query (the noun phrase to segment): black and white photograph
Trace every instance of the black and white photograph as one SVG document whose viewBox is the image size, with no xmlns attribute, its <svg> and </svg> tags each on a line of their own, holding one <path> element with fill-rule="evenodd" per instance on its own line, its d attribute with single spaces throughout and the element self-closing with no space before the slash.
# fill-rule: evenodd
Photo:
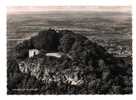
<svg viewBox="0 0 136 100">
<path fill-rule="evenodd" d="M 133 92 L 133 79 L 132 75 L 133 71 L 132 56 L 132 7 L 129 5 L 119 5 L 110 6 L 98 5 L 68 5 L 40 6 L 8 6 L 7 9 L 7 94 L 12 95 L 16 94 L 17 95 L 23 94 L 24 95 L 36 95 L 34 94 L 43 95 L 99 95 L 132 94 Z"/>
</svg>

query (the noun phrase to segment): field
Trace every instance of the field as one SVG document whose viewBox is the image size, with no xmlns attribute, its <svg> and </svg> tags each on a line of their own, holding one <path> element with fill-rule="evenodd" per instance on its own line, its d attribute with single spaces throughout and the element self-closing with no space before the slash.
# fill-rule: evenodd
<svg viewBox="0 0 136 100">
<path fill-rule="evenodd" d="M 76 33 L 81 34 L 87 37 L 94 42 L 96 42 L 101 45 L 106 47 L 109 53 L 113 53 L 116 56 L 126 57 L 127 56 L 132 56 L 132 23 L 131 14 L 130 12 L 110 11 L 103 11 L 105 12 L 99 11 L 54 11 L 46 12 L 43 11 L 39 12 L 35 12 L 15 14 L 8 14 L 7 17 L 7 44 L 8 52 L 14 48 L 18 43 L 26 39 L 28 39 L 32 36 L 37 35 L 40 30 L 51 28 L 58 30 L 66 29 L 74 31 Z"/>
</svg>

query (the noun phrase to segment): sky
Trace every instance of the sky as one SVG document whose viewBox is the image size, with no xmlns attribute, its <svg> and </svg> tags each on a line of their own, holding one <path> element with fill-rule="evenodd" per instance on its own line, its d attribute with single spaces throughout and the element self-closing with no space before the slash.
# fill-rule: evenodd
<svg viewBox="0 0 136 100">
<path fill-rule="evenodd" d="M 38 12 L 45 11 L 43 12 L 47 11 L 45 12 L 54 11 L 104 11 L 102 12 L 106 11 L 110 11 L 115 12 L 113 11 L 117 12 L 115 11 L 125 12 L 129 12 L 131 11 L 131 7 L 125 6 L 9 6 L 7 10 L 8 14 L 18 14 L 34 12 Z"/>
<path fill-rule="evenodd" d="M 117 5 L 118 7 L 118 5 L 122 6 L 126 6 L 131 5 L 131 1 L 133 0 L 2 0 L 7 2 L 4 3 L 7 3 L 9 5 L 102 5 L 109 6 L 113 5 L 113 6 Z"/>
<path fill-rule="evenodd" d="M 71 7 L 72 6 L 78 5 L 79 6 L 84 6 L 82 5 L 89 6 L 91 5 L 96 6 L 129 6 L 131 5 L 131 1 L 133 0 L 6 0 L 9 2 L 6 2 L 6 3 L 9 8 L 9 10 L 8 8 L 9 12 L 13 12 L 14 13 L 16 12 L 25 10 L 26 12 L 26 10 L 29 11 L 39 11 L 44 9 L 44 11 L 59 10 L 86 10 L 91 8 L 83 7 L 85 8 L 81 7 L 77 8 Z M 39 7 L 33 7 L 36 6 L 45 6 L 45 8 Z M 55 7 L 48 7 L 50 6 L 57 6 Z M 59 6 L 63 6 L 64 7 L 57 7 Z M 14 6 L 18 6 L 19 7 L 14 7 Z M 120 9 L 123 10 L 127 10 L 125 9 Z M 113 10 L 117 10 L 119 9 L 115 9 Z M 69 7 L 66 7 L 64 6 L 68 6 Z M 24 6 L 29 6 L 27 7 Z M 102 10 L 104 10 L 103 8 Z M 22 6 L 24 7 L 21 7 Z"/>
</svg>

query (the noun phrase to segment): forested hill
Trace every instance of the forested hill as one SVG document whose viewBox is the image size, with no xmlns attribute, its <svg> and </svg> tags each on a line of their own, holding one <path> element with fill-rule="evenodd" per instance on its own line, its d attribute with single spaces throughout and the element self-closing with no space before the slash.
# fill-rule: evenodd
<svg viewBox="0 0 136 100">
<path fill-rule="evenodd" d="M 115 57 L 107 52 L 105 48 L 90 40 L 84 36 L 80 35 L 68 30 L 62 30 L 58 31 L 56 30 L 50 29 L 48 30 L 40 31 L 38 35 L 30 38 L 32 39 L 23 41 L 23 42 L 17 45 L 15 49 L 15 53 L 16 57 L 13 59 L 8 59 L 8 94 L 12 94 L 16 93 L 21 94 L 128 94 L 132 93 L 132 68 L 131 57 L 127 58 Z M 44 52 L 45 53 L 51 53 L 54 52 L 65 54 L 60 58 L 51 57 L 45 56 Z M 41 52 L 30 59 L 28 54 L 30 49 L 36 49 Z M 24 65 L 25 72 L 21 71 L 19 65 L 21 61 Z M 26 89 L 30 89 L 22 91 L 17 91 L 17 89 Z M 68 57 L 64 55 L 69 55 L 71 58 Z M 37 89 L 34 92 L 33 89 Z"/>
</svg>

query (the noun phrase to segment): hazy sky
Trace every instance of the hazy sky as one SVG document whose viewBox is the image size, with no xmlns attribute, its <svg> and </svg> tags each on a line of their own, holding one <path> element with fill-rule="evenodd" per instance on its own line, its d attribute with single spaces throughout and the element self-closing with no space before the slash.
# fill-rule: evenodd
<svg viewBox="0 0 136 100">
<path fill-rule="evenodd" d="M 60 10 L 59 11 L 69 10 L 71 11 L 78 10 L 82 11 L 83 10 L 107 10 L 107 8 L 101 8 L 95 7 L 91 7 L 91 5 L 96 6 L 130 6 L 131 4 L 131 0 L 7 0 L 9 1 L 8 4 L 8 13 L 22 13 L 27 11 L 27 12 L 31 11 L 29 12 L 36 11 L 56 11 Z M 111 10 L 115 11 L 119 10 L 124 11 L 128 10 L 128 8 L 115 7 L 113 8 L 108 8 L 108 10 L 113 11 Z M 76 6 L 76 7 L 73 6 L 77 5 Z"/>
<path fill-rule="evenodd" d="M 7 0 L 8 5 L 130 5 L 132 0 Z"/>
</svg>

